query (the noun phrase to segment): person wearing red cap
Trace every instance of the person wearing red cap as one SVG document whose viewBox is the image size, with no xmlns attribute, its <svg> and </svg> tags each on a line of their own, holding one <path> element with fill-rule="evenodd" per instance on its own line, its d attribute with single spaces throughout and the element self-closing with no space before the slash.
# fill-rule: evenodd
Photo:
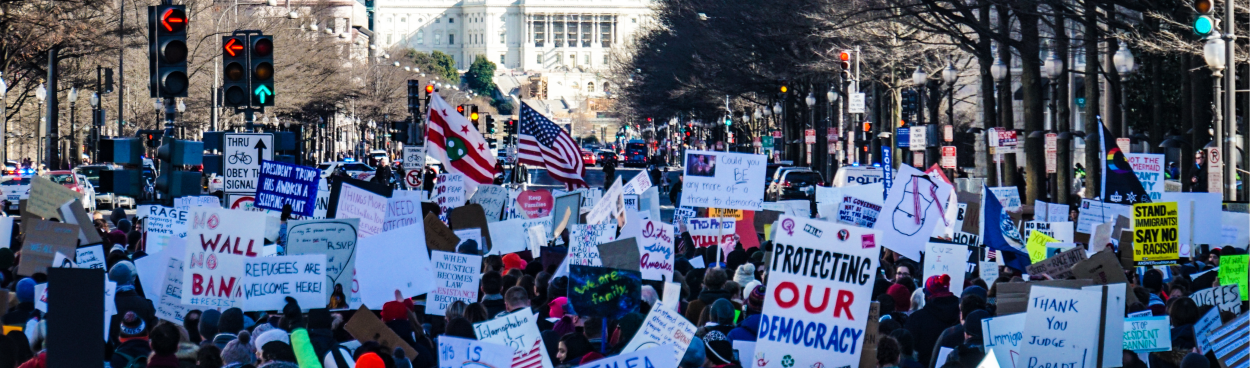
<svg viewBox="0 0 1250 368">
<path fill-rule="evenodd" d="M 924 306 L 912 314 L 907 320 L 905 328 L 914 334 L 915 348 L 917 352 L 919 362 L 927 366 L 931 366 L 932 351 L 941 333 L 947 328 L 960 323 L 959 298 L 949 291 L 950 283 L 950 276 L 943 274 L 929 277 L 924 284 L 925 302 Z"/>
<path fill-rule="evenodd" d="M 518 269 L 524 271 L 527 265 L 527 262 L 515 253 L 510 253 L 502 256 L 503 269 L 501 275 L 507 275 L 511 269 Z M 503 285 L 509 287 L 513 285 Z"/>
<path fill-rule="evenodd" d="M 356 361 L 355 368 L 386 368 L 385 362 L 383 361 L 381 357 L 374 353 L 372 352 L 361 355 Z"/>
</svg>

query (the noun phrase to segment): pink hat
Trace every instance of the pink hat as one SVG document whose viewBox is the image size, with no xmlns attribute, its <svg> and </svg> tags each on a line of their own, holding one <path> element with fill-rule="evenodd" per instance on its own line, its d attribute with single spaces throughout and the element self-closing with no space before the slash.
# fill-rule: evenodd
<svg viewBox="0 0 1250 368">
<path fill-rule="evenodd" d="M 559 297 L 550 302 L 549 317 L 552 318 L 562 318 L 565 313 L 564 307 L 568 302 L 567 297 Z"/>
</svg>

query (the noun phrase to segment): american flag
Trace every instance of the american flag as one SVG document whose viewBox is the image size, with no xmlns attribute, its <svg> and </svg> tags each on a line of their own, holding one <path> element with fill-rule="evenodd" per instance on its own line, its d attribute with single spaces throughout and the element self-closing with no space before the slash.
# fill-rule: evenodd
<svg viewBox="0 0 1250 368">
<path fill-rule="evenodd" d="M 580 155 L 580 148 L 567 132 L 526 104 L 522 102 L 518 132 L 518 160 L 523 164 L 547 168 L 550 176 L 564 183 L 570 188 L 589 187 L 583 179 L 585 171 Z"/>
<path fill-rule="evenodd" d="M 535 339 L 534 345 L 527 351 L 523 350 L 514 352 L 514 356 L 512 368 L 542 368 L 544 359 L 541 349 L 543 348 L 541 339 Z"/>
</svg>

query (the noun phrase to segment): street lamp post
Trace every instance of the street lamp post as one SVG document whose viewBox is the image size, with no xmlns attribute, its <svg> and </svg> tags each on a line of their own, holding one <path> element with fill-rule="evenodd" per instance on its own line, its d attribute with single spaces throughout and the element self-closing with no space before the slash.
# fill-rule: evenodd
<svg viewBox="0 0 1250 368">
<path fill-rule="evenodd" d="M 7 83 L 0 77 L 0 161 L 7 161 L 8 146 L 6 145 L 7 131 Z"/>
<path fill-rule="evenodd" d="M 1211 145 L 1221 150 L 1226 150 L 1224 143 L 1224 132 L 1222 111 L 1221 84 L 1222 72 L 1225 68 L 1226 56 L 1225 44 L 1218 33 L 1213 31 L 1204 45 L 1204 58 L 1208 66 L 1212 70 L 1213 86 L 1213 124 L 1215 135 Z M 1219 189 L 1218 193 L 1222 193 L 1223 198 L 1227 199 L 1229 195 L 1226 190 L 1224 182 L 1228 181 L 1226 175 L 1221 171 L 1220 182 L 1212 183 L 1208 180 L 1208 191 L 1211 192 L 1217 185 Z M 1209 171 L 1211 163 L 1207 162 Z M 1221 151 L 1221 158 L 1225 157 Z M 1228 161 L 1223 164 L 1228 165 Z"/>
<path fill-rule="evenodd" d="M 42 82 L 36 90 L 36 96 L 39 101 L 40 110 L 39 117 L 39 122 L 38 120 L 39 127 L 38 131 L 39 135 L 38 140 L 38 148 L 36 166 L 39 163 L 43 162 L 44 148 L 44 138 L 47 133 L 46 130 L 45 115 L 43 106 L 47 97 L 47 90 Z"/>
<path fill-rule="evenodd" d="M 1123 40 L 1118 40 L 1118 50 L 1113 57 L 1113 63 L 1119 75 L 1124 76 L 1132 73 L 1135 68 L 1135 59 L 1132 53 L 1123 42 Z M 1124 91 L 1125 87 L 1121 81 L 1119 94 L 1120 100 L 1120 114 L 1122 122 L 1121 127 L 1120 137 L 1125 138 L 1129 137 L 1129 130 L 1127 120 L 1122 117 L 1126 117 L 1126 100 Z"/>
<path fill-rule="evenodd" d="M 955 67 L 952 60 L 942 74 L 943 82 L 947 85 L 948 95 L 948 104 L 947 109 L 948 121 L 947 125 L 950 129 L 952 136 L 955 123 L 953 109 L 955 101 L 954 100 L 954 86 L 958 78 L 958 71 Z M 948 169 L 948 177 L 953 178 L 954 169 Z M 947 131 L 946 127 L 943 127 L 943 145 L 947 140 L 944 133 Z M 953 136 L 949 138 L 953 140 Z"/>
<path fill-rule="evenodd" d="M 1052 49 L 1044 64 L 1043 68 L 1049 80 L 1050 90 L 1050 101 L 1048 106 L 1050 113 L 1046 129 L 1047 133 L 1055 132 L 1055 123 L 1058 117 L 1057 108 L 1058 97 L 1057 92 L 1058 80 L 1064 76 L 1064 68 L 1063 61 L 1058 58 L 1058 52 Z M 1057 136 L 1056 146 L 1056 173 L 1050 177 L 1050 192 L 1049 196 L 1052 202 L 1066 204 L 1066 194 L 1061 198 L 1061 191 L 1066 192 L 1066 181 L 1058 178 L 1066 174 L 1068 167 L 1065 155 L 1067 140 Z"/>
<path fill-rule="evenodd" d="M 913 84 L 918 90 L 918 104 L 916 126 L 925 127 L 925 96 L 928 74 L 918 65 L 912 75 Z M 921 162 L 920 166 L 926 166 L 929 160 L 927 147 L 909 147 L 913 153 L 920 149 L 921 154 L 925 159 Z M 908 161 L 904 158 L 904 162 Z M 912 162 L 915 165 L 914 159 Z"/>
<path fill-rule="evenodd" d="M 70 167 L 76 166 L 80 156 L 76 138 L 76 102 L 78 98 L 78 91 L 75 87 L 71 87 L 68 97 L 70 104 L 70 122 L 71 126 L 70 137 L 70 145 L 68 161 Z"/>
<path fill-rule="evenodd" d="M 92 107 L 92 126 L 90 130 L 90 134 L 88 138 L 91 143 L 92 149 L 90 153 L 92 163 L 97 162 L 98 158 L 99 142 L 99 138 L 102 133 L 100 130 L 101 121 L 99 121 L 99 110 L 100 98 L 98 92 L 93 92 L 89 100 Z"/>
<path fill-rule="evenodd" d="M 816 102 L 814 95 L 810 92 L 805 98 L 804 101 L 808 108 L 807 110 L 807 114 L 809 118 L 809 125 L 814 131 L 816 128 L 816 122 L 814 106 Z M 809 147 L 804 143 L 807 155 L 812 157 L 807 164 L 815 167 L 820 160 L 815 151 L 816 147 L 812 146 Z M 804 142 L 806 141 L 806 133 L 804 133 Z M 819 170 L 818 166 L 813 168 Z M 818 139 L 816 143 L 820 143 Z M 808 87 L 814 87 L 813 85 Z"/>
<path fill-rule="evenodd" d="M 1001 163 L 1002 159 L 995 159 L 1002 156 L 997 152 L 992 153 L 987 149 L 986 153 L 987 167 L 987 179 L 992 179 L 993 186 L 999 186 L 1002 182 Z M 1002 88 L 1001 84 L 1008 79 L 1010 73 L 1010 69 L 1003 61 L 1001 56 L 997 56 L 994 63 L 991 68 L 991 74 L 995 81 L 995 96 L 999 95 L 998 90 Z M 1004 104 L 1003 101 L 999 101 L 999 108 L 1009 108 L 1010 104 Z M 990 134 L 986 134 L 987 144 L 989 148 L 989 140 Z M 987 130 L 992 127 L 986 127 Z M 996 56 L 999 53 L 995 52 Z"/>
<path fill-rule="evenodd" d="M 179 99 L 176 105 L 176 110 L 179 116 L 178 131 L 178 138 L 186 139 L 185 128 L 185 121 L 183 115 L 186 109 L 186 106 L 183 100 Z"/>
</svg>

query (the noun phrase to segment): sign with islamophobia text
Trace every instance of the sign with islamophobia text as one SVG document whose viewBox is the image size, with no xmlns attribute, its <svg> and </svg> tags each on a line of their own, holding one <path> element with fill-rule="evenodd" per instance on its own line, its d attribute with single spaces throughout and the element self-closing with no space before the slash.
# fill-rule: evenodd
<svg viewBox="0 0 1250 368">
<path fill-rule="evenodd" d="M 512 362 L 512 367 L 525 368 L 553 368 L 551 360 L 543 342 L 540 331 L 537 325 L 537 315 L 524 307 L 521 310 L 492 319 L 474 324 L 473 328 L 478 341 L 503 345 L 513 351 Z"/>
<path fill-rule="evenodd" d="M 754 357 L 759 368 L 824 367 L 858 366 L 864 345 L 875 271 L 878 265 L 880 231 L 829 222 L 782 216 L 768 272 L 767 289 Z"/>
<path fill-rule="evenodd" d="M 1140 265 L 1159 265 L 1176 263 L 1179 258 L 1178 223 L 1177 202 L 1158 202 L 1156 203 L 1138 203 L 1133 205 L 1133 261 Z"/>
<path fill-rule="evenodd" d="M 429 293 L 427 304 L 427 313 L 433 315 L 444 315 L 446 308 L 455 301 L 463 301 L 467 303 L 477 302 L 481 274 L 480 270 L 482 257 L 477 255 L 460 254 L 437 251 L 431 251 L 431 258 L 435 280 L 435 289 Z"/>
<path fill-rule="evenodd" d="M 724 152 L 687 150 L 685 156 L 684 179 L 682 186 L 680 204 L 685 206 L 751 210 L 756 211 L 762 210 L 765 185 L 765 171 L 766 157 L 762 155 Z"/>
<path fill-rule="evenodd" d="M 258 181 L 254 206 L 260 208 L 283 212 L 284 206 L 290 205 L 293 214 L 304 216 L 312 216 L 315 209 L 319 182 L 321 175 L 319 168 L 307 167 L 276 161 L 262 161 Z"/>
<path fill-rule="evenodd" d="M 592 266 L 569 265 L 568 296 L 569 302 L 578 315 L 593 315 L 616 319 L 636 310 L 640 304 L 641 290 L 641 276 L 639 272 Z"/>
</svg>

